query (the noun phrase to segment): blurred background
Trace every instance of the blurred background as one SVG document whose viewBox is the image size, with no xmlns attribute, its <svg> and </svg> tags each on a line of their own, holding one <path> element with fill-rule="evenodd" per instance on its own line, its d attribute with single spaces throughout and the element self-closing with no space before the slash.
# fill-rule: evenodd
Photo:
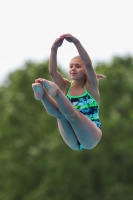
<svg viewBox="0 0 133 200">
<path fill-rule="evenodd" d="M 110 200 L 114 199 L 121 200 L 133 200 L 133 139 L 132 135 L 133 131 L 133 105 L 132 101 L 133 97 L 133 48 L 131 36 L 133 32 L 132 24 L 131 1 L 95 1 L 68 1 L 64 3 L 60 0 L 47 2 L 40 0 L 14 1 L 4 0 L 0 2 L 0 22 L 1 26 L 0 43 L 0 52 L 1 56 L 0 63 L 0 128 L 0 200 L 73 200 L 78 199 L 89 200 Z M 101 73 L 107 76 L 107 80 L 101 80 L 99 87 L 101 96 L 100 109 L 100 117 L 102 124 L 103 136 L 99 144 L 93 150 L 74 151 L 67 146 L 62 139 L 58 131 L 56 119 L 48 115 L 44 109 L 42 104 L 34 99 L 33 93 L 31 85 L 37 77 L 42 77 L 51 80 L 48 71 L 48 65 L 50 49 L 55 38 L 62 34 L 67 32 L 71 33 L 79 39 L 91 57 L 96 73 Z M 78 53 L 72 44 L 65 42 L 63 46 L 59 49 L 58 58 L 58 69 L 64 77 L 69 78 L 67 71 L 70 59 Z"/>
</svg>

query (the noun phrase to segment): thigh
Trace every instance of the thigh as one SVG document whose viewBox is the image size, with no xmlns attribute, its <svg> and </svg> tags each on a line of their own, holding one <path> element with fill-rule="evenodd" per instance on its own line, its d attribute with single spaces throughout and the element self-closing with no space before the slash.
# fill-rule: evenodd
<svg viewBox="0 0 133 200">
<path fill-rule="evenodd" d="M 63 117 L 59 119 L 59 117 L 57 120 L 60 133 L 63 139 L 67 145 L 71 148 L 75 150 L 79 150 L 80 149 L 80 145 L 76 135 L 75 134 L 75 133 L 69 121 L 65 119 L 67 118 Z"/>
<path fill-rule="evenodd" d="M 77 109 L 77 114 L 75 120 L 70 121 L 68 118 L 68 120 L 70 123 L 78 140 L 82 146 L 86 149 L 91 149 L 95 147 L 100 140 L 102 135 L 102 131 L 101 130 L 97 125 L 84 115 L 80 112 Z"/>
</svg>

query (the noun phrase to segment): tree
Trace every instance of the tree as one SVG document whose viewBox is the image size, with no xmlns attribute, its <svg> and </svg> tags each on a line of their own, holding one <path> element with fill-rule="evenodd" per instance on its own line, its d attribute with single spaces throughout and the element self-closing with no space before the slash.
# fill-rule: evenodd
<svg viewBox="0 0 133 200">
<path fill-rule="evenodd" d="M 131 200 L 133 197 L 132 191 L 133 177 L 132 166 L 133 168 L 132 153 L 132 147 L 133 141 L 132 134 L 133 130 L 132 125 L 133 113 L 132 106 L 133 92 L 132 88 L 133 82 L 132 76 L 133 72 L 133 59 L 130 55 L 123 57 L 115 57 L 108 63 L 98 63 L 95 68 L 97 73 L 102 73 L 106 75 L 107 79 L 100 82 L 100 92 L 101 96 L 100 111 L 100 117 L 103 129 L 103 136 L 99 144 L 92 150 L 75 151 L 70 149 L 63 141 L 58 131 L 56 119 L 48 115 L 44 109 L 42 103 L 35 100 L 33 96 L 31 85 L 35 78 L 42 77 L 50 79 L 48 72 L 48 62 L 42 63 L 27 62 L 22 68 L 9 75 L 8 84 L 3 84 L 0 93 L 0 113 L 1 113 L 0 128 L 0 200 L 52 200 L 50 199 L 58 200 L 62 199 L 67 200 L 79 199 L 106 200 L 118 199 L 125 200 Z M 62 71 L 65 77 L 68 75 Z"/>
</svg>

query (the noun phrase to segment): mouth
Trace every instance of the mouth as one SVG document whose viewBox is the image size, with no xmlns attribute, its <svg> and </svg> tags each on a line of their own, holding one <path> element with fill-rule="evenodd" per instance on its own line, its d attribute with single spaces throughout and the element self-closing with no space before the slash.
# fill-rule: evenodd
<svg viewBox="0 0 133 200">
<path fill-rule="evenodd" d="M 78 73 L 71 73 L 71 75 L 76 75 Z"/>
</svg>

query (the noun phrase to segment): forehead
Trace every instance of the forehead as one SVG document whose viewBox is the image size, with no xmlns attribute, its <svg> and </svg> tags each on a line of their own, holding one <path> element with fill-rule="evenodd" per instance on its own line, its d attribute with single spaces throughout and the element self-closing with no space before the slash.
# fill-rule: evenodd
<svg viewBox="0 0 133 200">
<path fill-rule="evenodd" d="M 83 65 L 83 63 L 81 59 L 79 58 L 73 58 L 70 62 L 70 64 L 79 64 Z"/>
</svg>

